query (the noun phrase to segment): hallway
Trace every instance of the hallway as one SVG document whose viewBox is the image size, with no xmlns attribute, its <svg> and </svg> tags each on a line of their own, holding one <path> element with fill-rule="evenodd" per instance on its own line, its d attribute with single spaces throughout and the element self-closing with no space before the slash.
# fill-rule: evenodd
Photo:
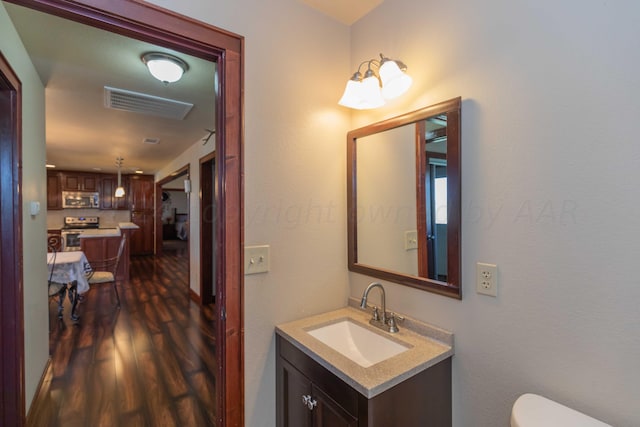
<svg viewBox="0 0 640 427">
<path fill-rule="evenodd" d="M 119 284 L 122 306 L 120 310 L 116 309 L 112 285 L 92 287 L 78 307 L 80 325 L 72 325 L 67 307 L 62 322 L 55 317 L 55 302 L 50 303 L 52 362 L 41 391 L 34 401 L 28 426 L 154 426 L 213 426 L 215 421 L 214 375 L 216 371 L 214 314 L 211 307 L 201 308 L 189 298 L 188 279 L 188 261 L 186 250 L 165 251 L 162 256 L 131 257 L 131 281 L 123 287 Z"/>
</svg>

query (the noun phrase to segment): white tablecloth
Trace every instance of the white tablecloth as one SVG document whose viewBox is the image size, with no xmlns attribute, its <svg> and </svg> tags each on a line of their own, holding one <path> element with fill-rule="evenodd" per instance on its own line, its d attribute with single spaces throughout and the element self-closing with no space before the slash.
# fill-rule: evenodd
<svg viewBox="0 0 640 427">
<path fill-rule="evenodd" d="M 58 283 L 69 283 L 75 281 L 77 282 L 77 290 L 80 294 L 89 290 L 89 284 L 86 276 L 91 272 L 91 267 L 85 255 L 82 251 L 69 251 L 69 252 L 47 253 L 47 264 L 50 275 L 55 256 L 55 263 L 53 270 L 52 281 Z"/>
</svg>

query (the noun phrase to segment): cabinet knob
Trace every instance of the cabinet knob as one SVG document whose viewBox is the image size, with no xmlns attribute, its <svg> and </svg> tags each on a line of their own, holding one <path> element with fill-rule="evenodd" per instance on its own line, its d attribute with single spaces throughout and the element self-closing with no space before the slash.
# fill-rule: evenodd
<svg viewBox="0 0 640 427">
<path fill-rule="evenodd" d="M 306 405 L 309 410 L 313 410 L 317 405 L 317 401 L 314 399 L 309 395 L 303 395 L 302 397 L 302 401 L 304 405 Z"/>
</svg>

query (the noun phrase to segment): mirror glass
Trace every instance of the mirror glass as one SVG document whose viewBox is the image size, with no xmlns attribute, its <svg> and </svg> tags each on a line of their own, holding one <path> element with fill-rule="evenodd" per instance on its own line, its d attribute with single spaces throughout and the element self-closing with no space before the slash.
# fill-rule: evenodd
<svg viewBox="0 0 640 427">
<path fill-rule="evenodd" d="M 459 278 L 460 259 L 459 248 L 460 223 L 460 97 L 348 132 L 348 152 L 349 270 L 458 298 L 461 298 Z"/>
</svg>

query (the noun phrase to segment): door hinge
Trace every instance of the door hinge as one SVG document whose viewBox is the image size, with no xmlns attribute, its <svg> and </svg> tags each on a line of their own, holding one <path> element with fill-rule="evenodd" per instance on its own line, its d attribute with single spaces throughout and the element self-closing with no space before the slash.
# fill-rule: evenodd
<svg viewBox="0 0 640 427">
<path fill-rule="evenodd" d="M 221 320 L 226 321 L 227 316 L 225 307 L 222 307 L 221 310 Z"/>
</svg>

